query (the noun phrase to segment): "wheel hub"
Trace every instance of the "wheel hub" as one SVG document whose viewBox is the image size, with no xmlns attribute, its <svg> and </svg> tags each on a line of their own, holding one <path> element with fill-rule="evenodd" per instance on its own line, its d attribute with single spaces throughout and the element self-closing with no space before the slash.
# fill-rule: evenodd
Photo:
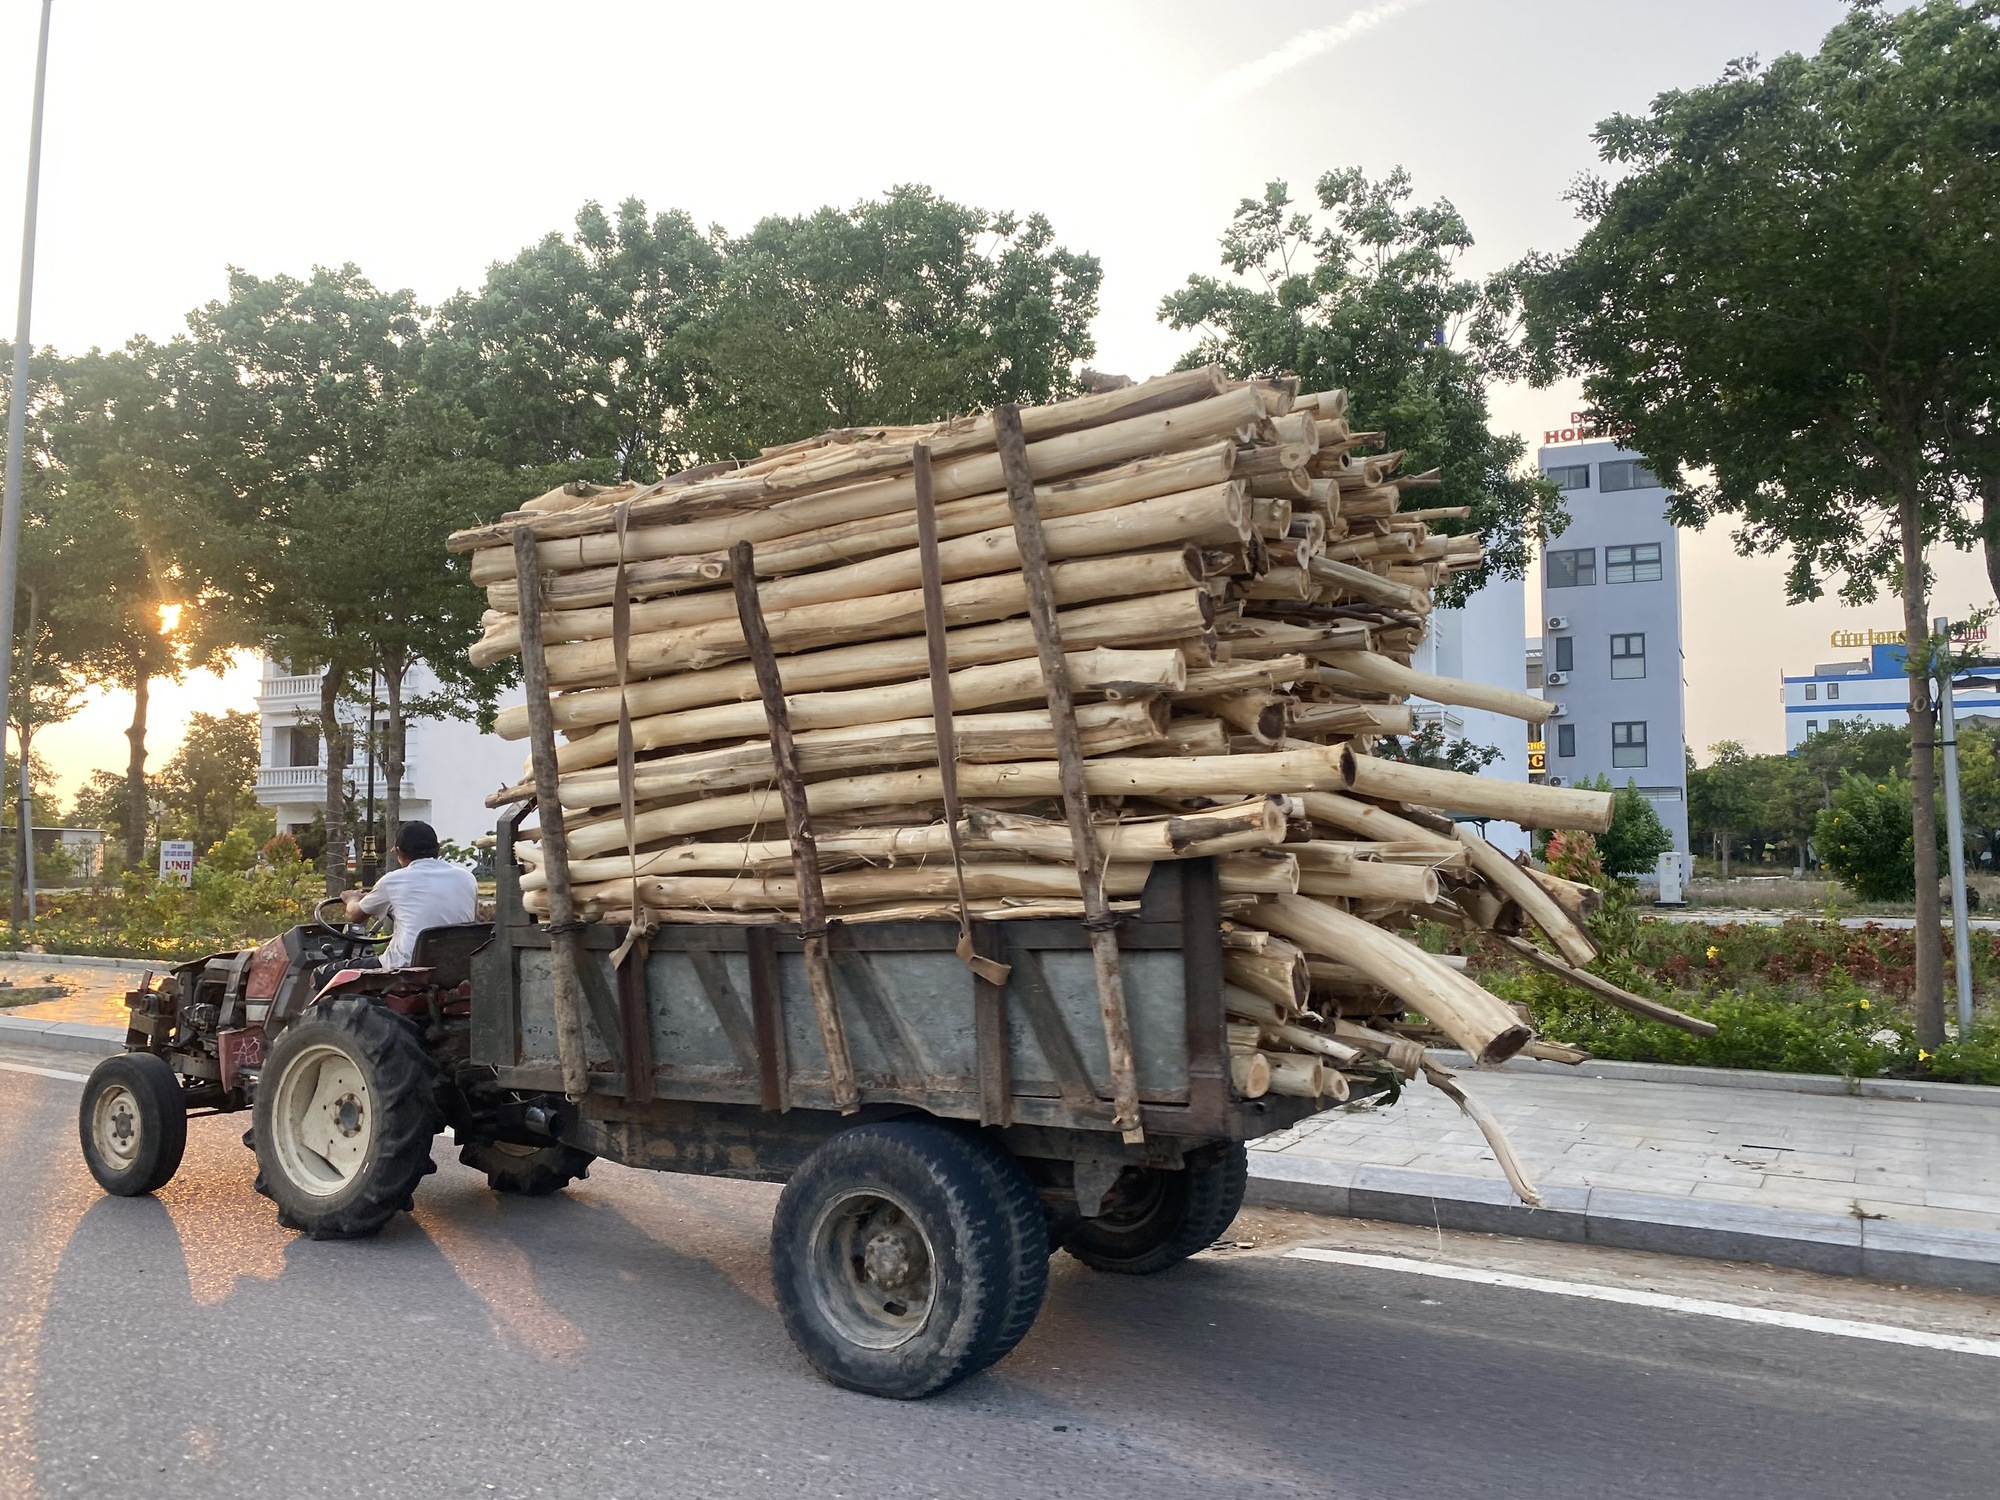
<svg viewBox="0 0 2000 1500">
<path fill-rule="evenodd" d="M 929 1320 L 937 1292 L 934 1260 L 924 1228 L 907 1204 L 878 1191 L 858 1190 L 843 1195 L 821 1212 L 813 1234 L 814 1293 L 827 1317 L 850 1342 L 874 1349 L 894 1349 L 915 1338 Z"/>
<path fill-rule="evenodd" d="M 362 1124 L 362 1106 L 358 1098 L 351 1092 L 337 1099 L 332 1106 L 333 1123 L 342 1136 L 350 1138 L 359 1134 Z"/>
<path fill-rule="evenodd" d="M 900 1290 L 916 1279 L 919 1248 L 912 1244 L 906 1225 L 874 1233 L 868 1240 L 862 1256 L 865 1277 L 883 1289 Z"/>
<path fill-rule="evenodd" d="M 105 1089 L 96 1102 L 92 1122 L 97 1148 L 105 1158 L 121 1167 L 131 1165 L 139 1150 L 140 1123 L 137 1101 L 133 1094 L 120 1084 Z"/>
</svg>

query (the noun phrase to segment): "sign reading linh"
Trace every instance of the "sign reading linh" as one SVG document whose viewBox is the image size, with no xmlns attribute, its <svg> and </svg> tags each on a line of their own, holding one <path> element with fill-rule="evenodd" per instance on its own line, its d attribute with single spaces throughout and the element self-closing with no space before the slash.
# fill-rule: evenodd
<svg viewBox="0 0 2000 1500">
<path fill-rule="evenodd" d="M 193 841 L 161 841 L 159 875 L 162 880 L 172 880 L 184 886 L 190 885 L 195 861 L 195 847 Z"/>
</svg>

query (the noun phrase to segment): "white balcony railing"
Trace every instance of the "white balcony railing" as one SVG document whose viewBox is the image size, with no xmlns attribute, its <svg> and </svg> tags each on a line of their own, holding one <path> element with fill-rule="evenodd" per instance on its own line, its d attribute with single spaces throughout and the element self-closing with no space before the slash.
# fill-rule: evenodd
<svg viewBox="0 0 2000 1500">
<path fill-rule="evenodd" d="M 325 773 L 321 767 L 258 767 L 256 789 L 260 799 L 274 801 L 319 801 L 324 797 Z M 364 768 L 350 768 L 347 778 L 358 795 L 365 795 L 367 778 Z M 418 796 L 410 768 L 406 767 L 401 796 L 413 800 Z M 388 784 L 386 773 L 377 768 L 376 794 L 378 798 L 386 795 Z"/>
<path fill-rule="evenodd" d="M 266 676 L 260 682 L 259 698 L 282 701 L 308 700 L 317 703 L 323 677 L 319 674 L 297 676 Z"/>
</svg>

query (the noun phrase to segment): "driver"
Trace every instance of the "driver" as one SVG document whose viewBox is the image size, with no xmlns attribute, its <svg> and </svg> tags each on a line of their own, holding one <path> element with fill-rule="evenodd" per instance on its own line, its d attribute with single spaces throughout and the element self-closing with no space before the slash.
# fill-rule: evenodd
<svg viewBox="0 0 2000 1500">
<path fill-rule="evenodd" d="M 399 969 L 411 966 L 417 939 L 425 929 L 473 922 L 476 918 L 477 882 L 471 871 L 438 858 L 441 846 L 434 828 L 426 822 L 415 821 L 402 825 L 396 840 L 396 855 L 399 867 L 383 875 L 369 892 L 354 890 L 343 893 L 348 922 L 386 914 L 393 920 L 393 935 L 380 963 L 384 969 Z"/>
</svg>

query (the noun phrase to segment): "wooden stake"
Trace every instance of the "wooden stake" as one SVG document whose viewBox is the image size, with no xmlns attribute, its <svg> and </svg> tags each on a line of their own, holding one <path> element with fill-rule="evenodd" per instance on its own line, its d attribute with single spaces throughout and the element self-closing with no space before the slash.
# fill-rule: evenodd
<svg viewBox="0 0 2000 1500">
<path fill-rule="evenodd" d="M 540 611 L 533 611 L 531 624 L 524 623 L 522 642 L 523 675 L 530 728 L 531 754 L 538 786 L 537 806 L 542 864 L 548 883 L 552 994 L 558 1050 L 565 1094 L 575 1100 L 589 1092 L 588 1058 L 582 1014 L 580 932 L 571 897 L 566 832 L 557 789 L 556 752 L 545 657 L 540 636 Z M 540 598 L 541 580 L 535 535 L 524 525 L 512 533 L 520 596 L 531 601 Z"/>
<path fill-rule="evenodd" d="M 1002 403 L 993 413 L 994 431 L 1013 518 L 1029 609 L 1048 692 L 1048 704 L 1054 724 L 1066 815 L 1071 829 L 1092 951 L 1113 1090 L 1114 1125 L 1129 1143 L 1142 1140 L 1136 1072 L 1114 923 L 1105 901 L 1074 717 L 1074 706 L 1056 611 L 1056 602 L 1018 407 Z"/>
<path fill-rule="evenodd" d="M 766 711 L 774 765 L 795 861 L 802 945 L 808 986 L 827 1058 L 834 1104 L 841 1113 L 854 1113 L 860 1105 L 833 979 L 827 944 L 825 901 L 807 804 L 774 653 L 758 599 L 753 544 L 741 541 L 731 549 L 731 568 L 740 621 Z"/>
</svg>

